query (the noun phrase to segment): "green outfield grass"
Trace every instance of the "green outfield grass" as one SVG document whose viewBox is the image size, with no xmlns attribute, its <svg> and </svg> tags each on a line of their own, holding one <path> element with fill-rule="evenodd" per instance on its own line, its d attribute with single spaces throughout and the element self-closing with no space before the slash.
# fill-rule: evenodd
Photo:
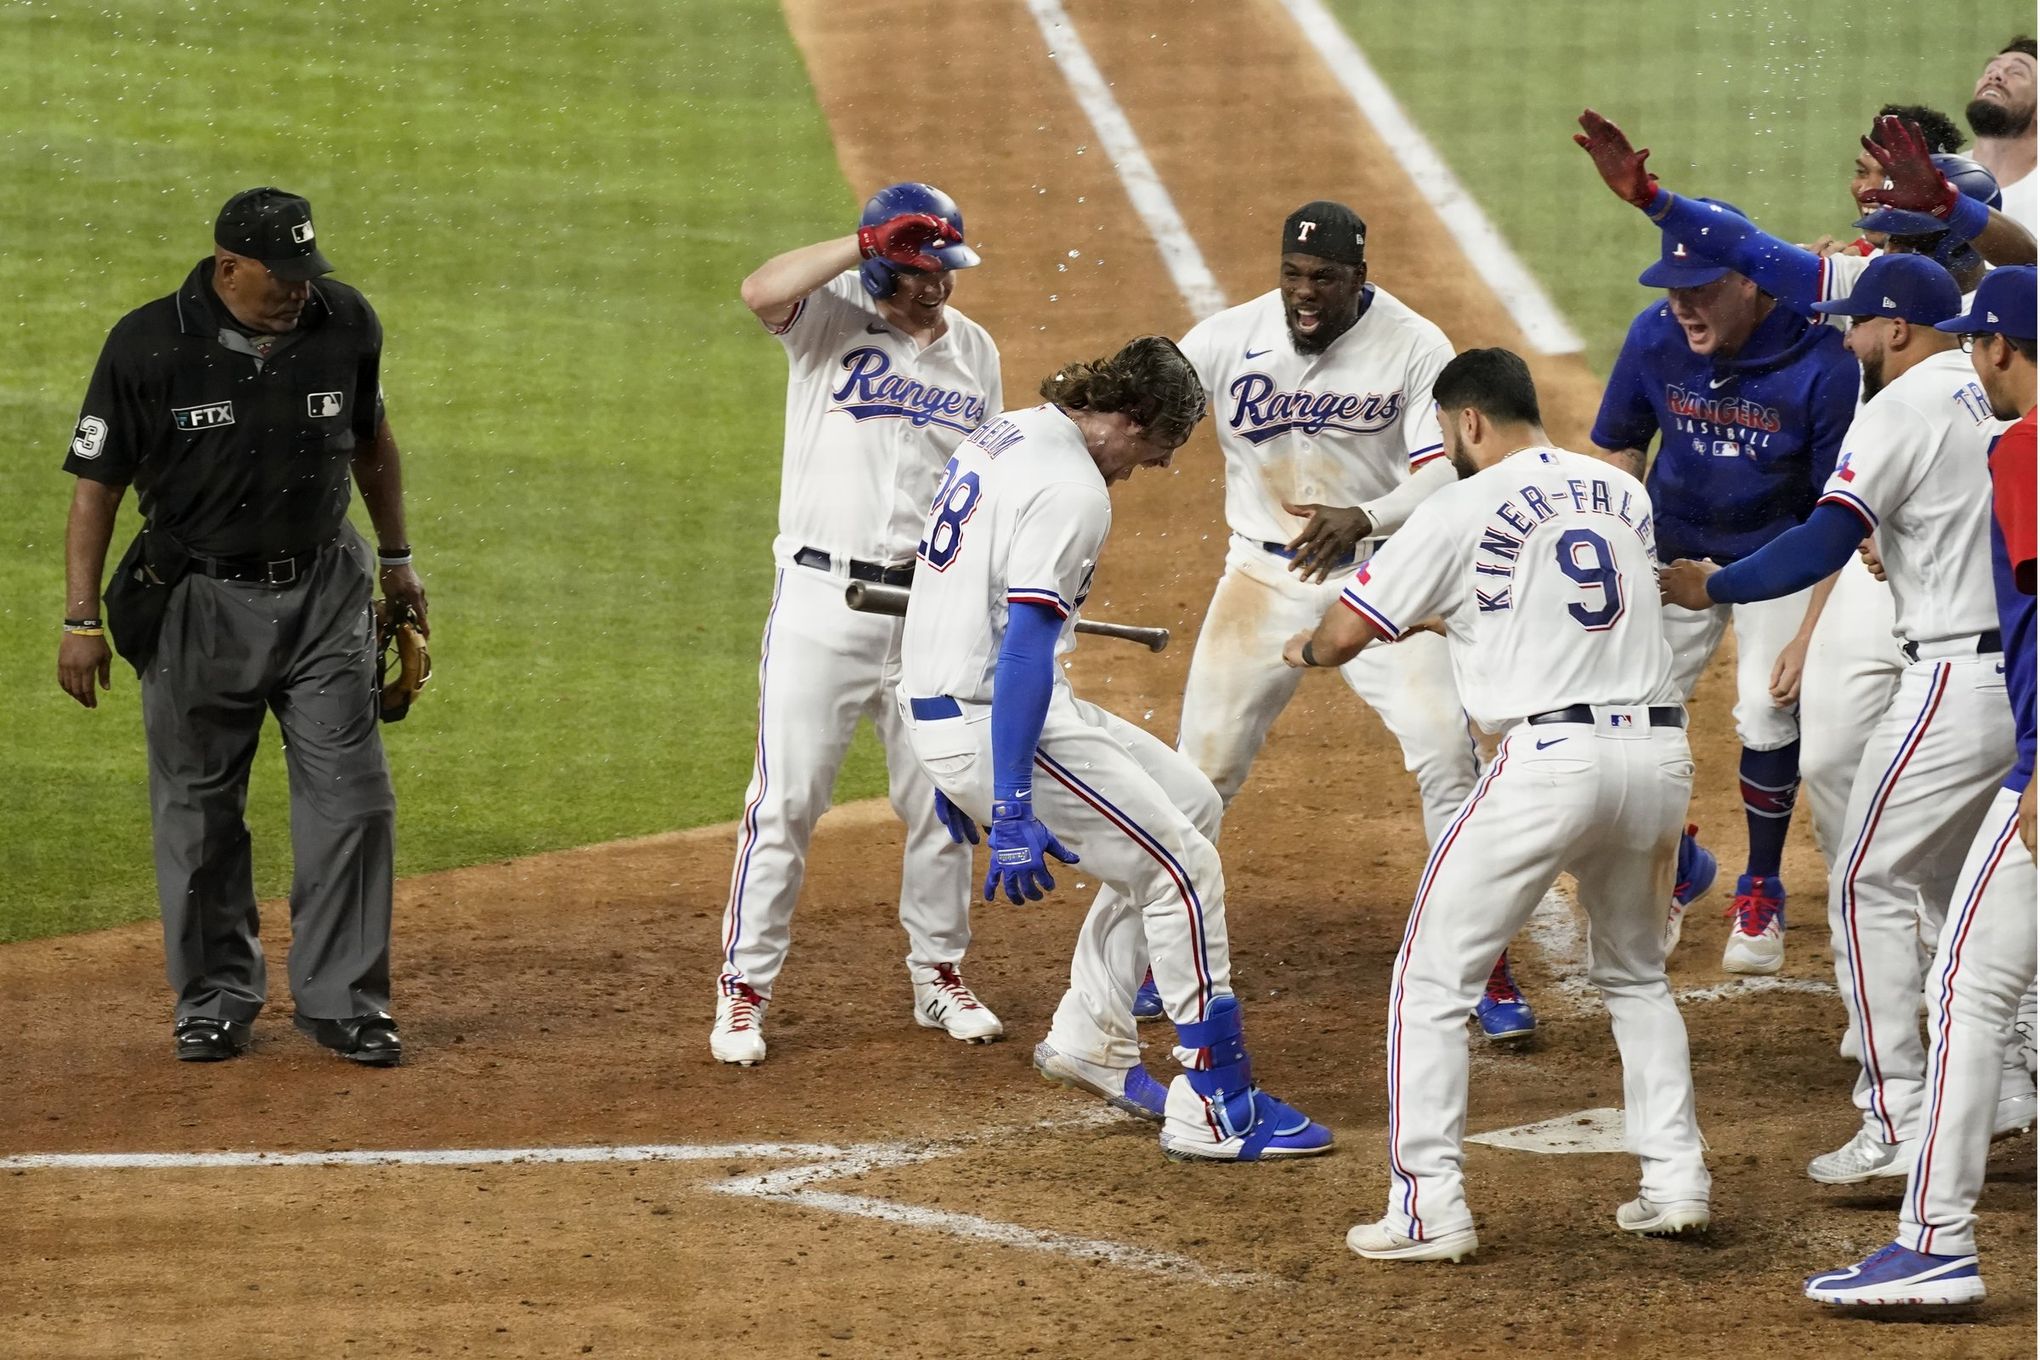
<svg viewBox="0 0 2040 1360">
<path fill-rule="evenodd" d="M 1581 332 L 1596 370 L 1605 372 L 1633 315 L 1654 295 L 1633 281 L 1655 254 L 1657 239 L 1641 216 L 1609 195 L 1570 138 L 1581 107 L 1595 107 L 1653 150 L 1651 165 L 1674 190 L 1731 200 L 1775 233 L 1800 242 L 1848 232 L 1853 217 L 1845 187 L 1860 136 L 1882 103 L 1927 104 L 1961 122 L 1961 111 L 1984 64 L 2011 36 L 2034 28 L 2031 5 L 1870 0 L 1723 0 L 1703 5 L 1677 0 L 1449 0 L 1416 22 L 1401 0 L 1328 0 L 1383 77 Z"/>
<path fill-rule="evenodd" d="M 734 817 L 750 767 L 758 631 L 769 591 L 785 361 L 736 300 L 736 283 L 770 248 L 831 235 L 854 209 L 778 7 L 770 0 L 612 0 L 604 5 L 108 3 L 0 6 L 0 290 L 6 304 L 0 398 L 9 454 L 0 465 L 0 750 L 0 940 L 87 928 L 153 914 L 144 760 L 134 673 L 121 666 L 99 712 L 83 712 L 54 684 L 68 478 L 59 467 L 100 340 L 120 313 L 171 290 L 209 244 L 212 215 L 233 190 L 273 182 L 312 198 L 327 254 L 377 305 L 387 325 L 386 394 L 406 460 L 412 532 L 434 607 L 437 679 L 410 721 L 388 732 L 400 799 L 400 870 L 418 871 Z M 271 725 L 250 806 L 262 893 L 288 884 L 284 779 Z M 845 794 L 878 792 L 883 776 L 867 741 L 845 774 Z"/>
</svg>

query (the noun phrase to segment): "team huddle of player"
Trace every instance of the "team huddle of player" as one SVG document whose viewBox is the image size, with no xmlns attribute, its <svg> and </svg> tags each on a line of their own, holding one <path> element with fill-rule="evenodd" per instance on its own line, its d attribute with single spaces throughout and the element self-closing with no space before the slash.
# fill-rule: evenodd
<svg viewBox="0 0 2040 1360">
<path fill-rule="evenodd" d="M 1813 801 L 1859 1118 L 1854 1136 L 1808 1168 L 1824 1184 L 1909 1176 L 1898 1241 L 1855 1266 L 1808 1280 L 1809 1297 L 1845 1304 L 1962 1303 L 1982 1297 L 1973 1216 L 1990 1138 L 2033 1124 L 2033 979 L 2034 44 L 2021 39 L 1991 59 L 1968 110 L 1979 158 L 1953 156 L 1952 124 L 1927 109 L 1886 107 L 1872 125 L 1854 184 L 1862 239 L 1801 249 L 1769 236 L 1730 203 L 1666 190 L 1616 125 L 1588 110 L 1577 139 L 1610 189 L 1648 215 L 1660 250 L 1639 282 L 1665 291 L 1630 327 L 1585 454 L 1552 446 L 1527 365 L 1506 349 L 1455 351 L 1443 332 L 1369 278 L 1365 222 L 1345 204 L 1306 203 L 1283 220 L 1277 288 L 1200 322 L 1177 343 L 1151 335 L 1048 377 L 1037 405 L 1006 409 L 992 340 L 948 304 L 956 270 L 976 265 L 957 205 L 930 185 L 892 185 L 867 203 L 858 233 L 776 255 L 744 282 L 743 299 L 787 349 L 790 369 L 777 581 L 762 648 L 759 740 L 725 918 L 711 1051 L 720 1062 L 758 1064 L 810 836 L 860 714 L 877 721 L 908 840 L 901 898 L 916 1023 L 977 1043 L 1004 1029 L 959 971 L 969 939 L 970 844 L 989 842 L 983 898 L 1039 899 L 1060 861 L 1102 884 L 1079 932 L 1067 990 L 1033 1059 L 1041 1074 L 1155 1123 L 1170 1158 L 1235 1161 L 1327 1153 L 1333 1133 L 1257 1086 L 1231 985 L 1219 824 L 1305 669 L 1331 666 L 1384 719 L 1418 782 L 1430 848 L 1388 989 L 1388 1207 L 1346 1240 L 1374 1260 L 1463 1260 L 1478 1245 L 1462 1174 L 1470 1018 L 1489 1040 L 1519 1041 L 1537 1022 L 1503 951 L 1561 873 L 1592 924 L 1588 976 L 1605 1000 L 1623 1064 L 1625 1144 L 1640 1157 L 1640 1193 L 1616 1210 L 1623 1231 L 1669 1237 L 1706 1230 L 1712 1214 L 1686 1039 L 1665 962 L 1717 865 L 1686 820 L 1693 774 L 1685 704 L 1730 624 L 1738 636 L 1736 723 L 1749 855 L 1730 904 L 1724 970 L 1771 975 L 1784 961 L 1783 846 L 1802 777 Z M 1227 555 L 1192 658 L 1176 746 L 1074 695 L 1060 664 L 1112 524 L 1111 485 L 1175 455 L 1210 408 L 1226 467 Z M 904 622 L 849 611 L 842 588 L 855 579 L 911 585 Z M 1141 1065 L 1138 1021 L 1170 1022 L 1179 1072 L 1159 1082 Z"/>
</svg>

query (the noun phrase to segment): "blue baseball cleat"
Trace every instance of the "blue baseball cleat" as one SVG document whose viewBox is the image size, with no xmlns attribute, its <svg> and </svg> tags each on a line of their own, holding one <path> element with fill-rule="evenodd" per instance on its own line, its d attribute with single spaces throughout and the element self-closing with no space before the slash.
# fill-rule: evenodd
<svg viewBox="0 0 2040 1360">
<path fill-rule="evenodd" d="M 1135 995 L 1132 1010 L 1135 1021 L 1143 1023 L 1164 1018 L 1164 1007 L 1150 969 Z"/>
<path fill-rule="evenodd" d="M 1536 1030 L 1536 1020 L 1531 1007 L 1513 979 L 1506 950 L 1497 961 L 1488 981 L 1484 996 L 1477 1002 L 1474 1013 L 1485 1036 L 1492 1041 L 1509 1041 L 1527 1037 Z"/>
<path fill-rule="evenodd" d="M 1865 1307 L 1947 1306 L 1976 1303 L 1986 1296 L 1976 1256 L 1935 1255 L 1916 1252 L 1895 1241 L 1854 1266 L 1809 1277 L 1804 1288 L 1807 1298 L 1834 1305 Z"/>
<path fill-rule="evenodd" d="M 1128 1069 L 1114 1069 L 1063 1053 L 1044 1040 L 1034 1049 L 1033 1064 L 1043 1079 L 1098 1096 L 1114 1107 L 1139 1118 L 1160 1122 L 1163 1118 L 1167 1089 L 1151 1077 L 1139 1063 Z"/>
<path fill-rule="evenodd" d="M 1251 1161 L 1319 1155 L 1331 1151 L 1334 1140 L 1332 1131 L 1252 1084 L 1251 1062 L 1244 1047 L 1239 1002 L 1230 995 L 1217 997 L 1208 1007 L 1205 1021 L 1177 1025 L 1179 1046 L 1206 1050 L 1210 1067 L 1180 1074 L 1167 1089 L 1164 1121 L 1159 1140 L 1165 1156 L 1175 1161 Z"/>
<path fill-rule="evenodd" d="M 1717 875 L 1718 866 L 1714 855 L 1697 841 L 1698 827 L 1689 823 L 1679 843 L 1672 898 L 1667 910 L 1664 933 L 1664 950 L 1668 957 L 1679 941 L 1688 907 L 1710 889 Z"/>
</svg>

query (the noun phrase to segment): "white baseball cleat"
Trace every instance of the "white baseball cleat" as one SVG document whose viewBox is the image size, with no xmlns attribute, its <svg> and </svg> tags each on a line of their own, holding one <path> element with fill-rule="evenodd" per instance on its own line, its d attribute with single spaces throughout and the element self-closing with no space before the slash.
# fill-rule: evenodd
<svg viewBox="0 0 2040 1360">
<path fill-rule="evenodd" d="M 1652 1237 L 1678 1237 L 1705 1233 L 1711 1224 L 1711 1214 L 1708 1202 L 1704 1200 L 1676 1200 L 1660 1204 L 1640 1196 L 1619 1207 L 1615 1215 L 1618 1226 L 1625 1231 Z"/>
<path fill-rule="evenodd" d="M 1784 955 L 1783 920 L 1786 893 L 1778 879 L 1747 876 L 1739 878 L 1737 892 L 1726 913 L 1733 925 L 1724 948 L 1722 966 L 1725 972 L 1742 975 L 1771 976 L 1780 972 Z"/>
<path fill-rule="evenodd" d="M 916 1022 L 924 1028 L 942 1029 L 952 1037 L 969 1043 L 990 1043 L 1003 1037 L 1003 1024 L 980 1000 L 961 978 L 955 963 L 943 963 L 927 967 L 913 966 L 914 1010 Z"/>
<path fill-rule="evenodd" d="M 1033 1054 L 1033 1064 L 1043 1079 L 1098 1096 L 1114 1107 L 1147 1120 L 1158 1122 L 1164 1120 L 1166 1088 L 1154 1081 L 1141 1063 L 1125 1069 L 1112 1068 L 1061 1052 L 1045 1040 L 1037 1044 Z"/>
<path fill-rule="evenodd" d="M 1351 1250 L 1365 1258 L 1379 1260 L 1460 1262 L 1472 1256 L 1477 1248 L 1477 1238 L 1474 1228 L 1470 1227 L 1436 1238 L 1415 1239 L 1389 1226 L 1387 1219 L 1376 1223 L 1355 1225 L 1346 1235 L 1346 1242 Z"/>
<path fill-rule="evenodd" d="M 1902 1178 L 1908 1175 L 1917 1149 L 1917 1140 L 1909 1140 L 1895 1144 L 1878 1141 L 1868 1128 L 1859 1128 L 1856 1134 L 1841 1148 L 1813 1159 L 1808 1168 L 1808 1175 L 1817 1182 L 1833 1185 L 1855 1184 L 1886 1177 Z"/>
<path fill-rule="evenodd" d="M 768 1001 L 744 983 L 725 983 L 719 992 L 716 1016 L 710 1039 L 711 1052 L 718 1061 L 748 1067 L 760 1062 L 766 1057 L 766 1044 L 761 1027 Z"/>
</svg>

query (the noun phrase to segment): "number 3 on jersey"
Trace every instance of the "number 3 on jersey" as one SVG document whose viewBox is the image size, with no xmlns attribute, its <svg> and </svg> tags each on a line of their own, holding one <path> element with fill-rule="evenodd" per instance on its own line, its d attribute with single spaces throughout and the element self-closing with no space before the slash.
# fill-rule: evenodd
<svg viewBox="0 0 2040 1360">
<path fill-rule="evenodd" d="M 1622 614 L 1624 601 L 1622 580 L 1609 544 L 1597 533 L 1584 529 L 1568 529 L 1560 536 L 1557 546 L 1557 560 L 1562 573 L 1585 589 L 1599 592 L 1598 604 L 1590 609 L 1584 601 L 1569 603 L 1566 610 L 1580 625 L 1590 631 L 1604 631 Z"/>
<path fill-rule="evenodd" d="M 981 477 L 976 471 L 959 473 L 957 460 L 953 457 L 946 467 L 941 485 L 932 503 L 932 522 L 926 539 L 919 545 L 918 556 L 937 571 L 944 571 L 955 559 L 960 549 L 961 532 L 981 497 Z"/>
</svg>

